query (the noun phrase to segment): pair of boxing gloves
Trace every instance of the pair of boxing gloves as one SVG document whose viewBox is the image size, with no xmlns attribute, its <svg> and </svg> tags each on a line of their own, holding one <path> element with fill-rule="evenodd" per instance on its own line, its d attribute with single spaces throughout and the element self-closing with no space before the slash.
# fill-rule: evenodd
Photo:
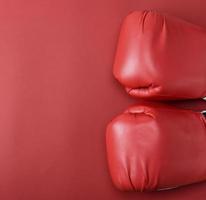
<svg viewBox="0 0 206 200">
<path fill-rule="evenodd" d="M 147 103 L 130 107 L 123 113 L 111 121 L 107 127 L 106 134 L 106 138 L 108 165 L 113 182 L 118 189 L 126 191 L 133 191 L 158 190 L 169 189 L 206 180 L 206 119 L 203 112 L 192 109 L 185 109 L 157 103 Z M 152 11 L 137 11 L 128 15 L 123 22 L 119 38 L 113 71 L 115 78 L 124 86 L 126 91 L 134 97 L 152 100 L 171 100 L 204 98 L 206 95 L 206 29 L 200 27 L 172 16 L 159 14 Z"/>
</svg>

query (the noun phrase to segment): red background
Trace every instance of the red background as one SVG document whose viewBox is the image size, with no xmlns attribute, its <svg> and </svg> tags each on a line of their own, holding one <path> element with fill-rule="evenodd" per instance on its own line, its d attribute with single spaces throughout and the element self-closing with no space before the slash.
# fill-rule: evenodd
<svg viewBox="0 0 206 200">
<path fill-rule="evenodd" d="M 121 21 L 130 11 L 144 9 L 152 9 L 172 14 L 183 18 L 197 24 L 206 26 L 206 1 L 200 0 L 86 0 L 0 0 L 0 119 L 0 200 L 70 200 L 95 199 L 104 200 L 131 200 L 135 199 L 144 200 L 156 199 L 179 200 L 205 199 L 206 193 L 206 183 L 197 184 L 169 191 L 148 193 L 125 193 L 117 191 L 112 185 L 107 169 L 105 149 L 105 127 L 110 119 L 136 101 L 128 96 L 114 79 L 112 75 L 112 65 Z"/>
</svg>

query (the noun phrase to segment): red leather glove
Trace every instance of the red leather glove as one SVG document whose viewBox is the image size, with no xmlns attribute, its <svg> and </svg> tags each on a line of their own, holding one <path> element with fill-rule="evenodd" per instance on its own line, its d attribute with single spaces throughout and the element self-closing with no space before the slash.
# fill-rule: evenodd
<svg viewBox="0 0 206 200">
<path fill-rule="evenodd" d="M 139 105 L 131 107 L 123 113 L 110 122 L 107 128 L 106 137 L 108 163 L 113 182 L 114 182 L 115 186 L 121 190 L 135 190 L 139 191 L 168 189 L 206 180 L 206 119 L 202 113 L 189 110 L 176 108 L 170 106 L 154 104 L 150 105 Z"/>
<path fill-rule="evenodd" d="M 158 13 L 150 11 L 136 11 L 127 16 L 122 25 L 121 31 L 117 48 L 113 71 L 114 75 L 119 82 L 125 86 L 127 92 L 134 97 L 157 99 L 165 100 L 166 99 L 188 99 L 201 98 L 206 96 L 206 29 L 171 16 L 158 14 Z"/>
</svg>

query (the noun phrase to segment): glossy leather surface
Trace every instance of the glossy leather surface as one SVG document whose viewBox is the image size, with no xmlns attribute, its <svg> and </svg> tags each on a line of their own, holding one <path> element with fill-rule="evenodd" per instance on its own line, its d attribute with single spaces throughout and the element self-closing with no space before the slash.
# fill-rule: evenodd
<svg viewBox="0 0 206 200">
<path fill-rule="evenodd" d="M 32 0 L 0 0 L 0 7 L 0 200 L 7 200 L 138 200 L 203 200 L 206 195 L 206 183 L 197 184 L 173 190 L 151 193 L 126 193 L 116 190 L 111 181 L 107 166 L 105 146 L 105 128 L 109 120 L 136 101 L 126 94 L 112 75 L 112 65 L 114 60 L 115 48 L 122 19 L 132 10 L 153 9 L 176 15 L 201 25 L 206 25 L 206 2 L 201 0 L 157 0 L 153 1 L 137 0 Z"/>
<path fill-rule="evenodd" d="M 106 137 L 108 163 L 113 182 L 118 189 L 125 191 L 134 191 L 159 190 L 173 188 L 206 180 L 206 161 L 205 157 L 206 153 L 206 120 L 203 114 L 190 110 L 176 108 L 165 105 L 153 104 L 147 104 L 143 105 L 137 105 L 129 108 L 123 113 L 110 122 L 107 128 Z"/>
<path fill-rule="evenodd" d="M 183 20 L 166 14 L 163 15 L 153 11 L 135 11 L 128 15 L 123 22 L 118 43 L 113 72 L 116 79 L 122 84 L 123 84 L 129 94 L 136 97 L 156 99 L 187 99 L 200 98 L 206 96 L 206 58 L 205 54 L 206 50 L 206 29 Z"/>
</svg>

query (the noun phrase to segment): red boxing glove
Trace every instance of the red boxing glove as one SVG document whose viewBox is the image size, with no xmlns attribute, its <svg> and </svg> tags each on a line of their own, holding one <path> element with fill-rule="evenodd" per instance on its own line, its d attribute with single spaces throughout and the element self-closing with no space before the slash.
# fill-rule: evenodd
<svg viewBox="0 0 206 200">
<path fill-rule="evenodd" d="M 122 114 L 117 117 L 108 125 L 106 134 L 107 154 L 110 173 L 115 186 L 121 190 L 127 191 L 132 190 L 139 191 L 168 189 L 206 180 L 206 120 L 203 114 L 189 110 L 180 109 L 161 105 L 140 105 L 129 108 Z"/>
<path fill-rule="evenodd" d="M 136 11 L 127 16 L 123 23 L 117 48 L 113 71 L 114 75 L 119 82 L 125 86 L 127 92 L 131 95 L 135 97 L 157 99 L 161 100 L 186 99 L 203 98 L 206 94 L 206 29 L 171 16 L 166 15 L 162 15 L 152 11 Z"/>
</svg>

